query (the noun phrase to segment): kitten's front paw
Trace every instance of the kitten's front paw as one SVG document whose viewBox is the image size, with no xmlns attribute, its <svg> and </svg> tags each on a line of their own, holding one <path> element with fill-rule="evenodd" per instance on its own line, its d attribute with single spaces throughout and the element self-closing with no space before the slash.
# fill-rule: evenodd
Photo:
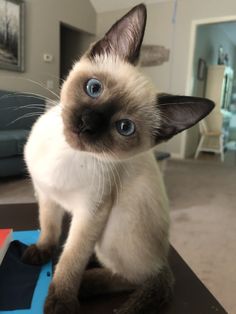
<svg viewBox="0 0 236 314">
<path fill-rule="evenodd" d="M 49 291 L 44 307 L 44 314 L 75 314 L 79 313 L 79 303 L 77 297 L 72 295 L 68 293 L 62 293 L 64 292 L 57 293 L 57 291 L 56 286 L 52 283 L 50 286 Z"/>
<path fill-rule="evenodd" d="M 25 251 L 21 259 L 24 263 L 34 265 L 42 265 L 48 263 L 52 256 L 52 249 L 51 247 L 46 249 L 40 249 L 37 245 L 33 244 L 34 245 L 30 245 Z"/>
</svg>

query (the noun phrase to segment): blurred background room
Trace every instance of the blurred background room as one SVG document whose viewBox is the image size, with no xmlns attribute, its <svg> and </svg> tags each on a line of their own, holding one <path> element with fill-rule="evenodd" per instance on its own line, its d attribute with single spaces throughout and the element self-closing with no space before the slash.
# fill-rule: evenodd
<svg viewBox="0 0 236 314">
<path fill-rule="evenodd" d="M 158 92 L 205 97 L 212 99 L 216 105 L 211 114 L 197 125 L 157 147 L 156 151 L 166 153 L 164 159 L 159 161 L 163 174 L 170 201 L 172 223 L 170 237 L 172 244 L 206 286 L 225 308 L 230 313 L 236 313 L 236 301 L 235 297 L 236 285 L 236 195 L 235 190 L 236 176 L 236 0 L 143 0 L 147 6 L 148 16 L 140 63 L 140 70 L 151 79 Z M 45 110 L 59 101 L 61 85 L 75 61 L 83 54 L 91 43 L 103 35 L 110 26 L 133 6 L 140 2 L 135 0 L 28 0 L 20 1 L 0 0 L 0 211 L 2 204 L 21 203 L 36 203 L 32 185 L 23 160 L 23 148 L 33 123 Z"/>
</svg>

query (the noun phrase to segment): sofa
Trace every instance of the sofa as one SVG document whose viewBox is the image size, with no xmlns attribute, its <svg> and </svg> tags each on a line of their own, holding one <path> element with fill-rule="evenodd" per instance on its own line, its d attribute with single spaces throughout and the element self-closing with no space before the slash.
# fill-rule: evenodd
<svg viewBox="0 0 236 314">
<path fill-rule="evenodd" d="M 32 126 L 38 117 L 45 109 L 45 101 L 40 97 L 32 96 L 31 94 L 5 91 L 0 90 L 0 178 L 11 176 L 23 175 L 26 174 L 26 167 L 23 158 L 23 150 Z"/>
</svg>

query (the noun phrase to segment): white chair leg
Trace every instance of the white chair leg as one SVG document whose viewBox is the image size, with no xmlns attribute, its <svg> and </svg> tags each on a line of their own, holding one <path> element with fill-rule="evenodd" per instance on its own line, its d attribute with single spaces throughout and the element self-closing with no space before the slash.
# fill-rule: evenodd
<svg viewBox="0 0 236 314">
<path fill-rule="evenodd" d="M 221 158 L 221 162 L 224 162 L 224 147 L 223 136 L 221 136 L 220 139 L 220 150 Z"/>
<path fill-rule="evenodd" d="M 202 135 L 201 134 L 201 138 L 196 151 L 194 158 L 197 159 L 201 150 L 201 147 L 204 140 L 204 136 Z"/>
</svg>

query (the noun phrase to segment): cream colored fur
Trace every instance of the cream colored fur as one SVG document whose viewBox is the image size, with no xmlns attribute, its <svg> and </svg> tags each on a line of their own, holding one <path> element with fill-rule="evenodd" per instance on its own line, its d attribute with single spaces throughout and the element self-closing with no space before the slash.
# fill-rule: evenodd
<svg viewBox="0 0 236 314">
<path fill-rule="evenodd" d="M 146 23 L 146 7 L 141 4 L 135 7 L 111 27 L 104 37 L 92 46 L 84 56 L 73 67 L 62 87 L 60 103 L 40 117 L 33 128 L 25 148 L 25 159 L 38 197 L 41 233 L 38 243 L 29 247 L 23 257 L 24 261 L 37 264 L 47 261 L 52 252 L 52 247 L 57 245 L 60 236 L 63 212 L 67 211 L 73 216 L 68 236 L 53 277 L 44 308 L 46 314 L 59 313 L 78 313 L 79 306 L 77 293 L 87 264 L 94 251 L 108 274 L 116 274 L 116 284 L 120 281 L 123 287 L 125 283 L 137 289 L 128 301 L 117 313 L 124 314 L 148 313 L 158 308 L 170 298 L 172 292 L 173 278 L 167 262 L 169 220 L 168 203 L 161 175 L 152 150 L 156 143 L 166 140 L 196 123 L 213 109 L 213 103 L 208 100 L 203 101 L 199 98 L 158 94 L 153 86 L 134 66 L 137 63 Z M 80 290 L 83 296 L 83 284 L 87 285 L 85 277 Z M 88 284 L 87 292 L 92 289 Z M 106 289 L 111 287 L 109 282 Z"/>
<path fill-rule="evenodd" d="M 168 203 L 160 172 L 156 161 L 151 150 L 151 139 L 147 138 L 140 150 L 144 153 L 133 154 L 128 158 L 120 160 L 113 154 L 107 154 L 97 155 L 92 152 L 82 152 L 71 147 L 66 140 L 64 133 L 64 127 L 61 113 L 66 105 L 62 90 L 62 102 L 47 112 L 37 120 L 33 128 L 25 148 L 25 159 L 39 200 L 40 212 L 41 236 L 37 245 L 41 248 L 56 245 L 59 239 L 63 210 L 70 212 L 73 218 L 68 238 L 56 269 L 53 280 L 58 286 L 62 285 L 68 287 L 79 287 L 81 277 L 90 256 L 95 250 L 101 263 L 111 271 L 120 275 L 133 283 L 140 283 L 151 276 L 158 273 L 163 264 L 165 264 L 168 247 L 168 230 L 169 224 Z M 87 72 L 89 77 L 91 72 L 98 71 L 113 73 L 116 79 L 123 82 L 126 76 L 126 89 L 134 92 L 133 97 L 138 99 L 143 98 L 146 102 L 147 110 L 154 113 L 149 118 L 157 121 L 157 114 L 153 111 L 154 101 L 154 91 L 147 81 L 132 66 L 122 63 L 118 66 L 116 61 L 105 60 L 97 67 L 84 59 L 75 66 L 63 88 L 65 90 L 72 77 L 81 72 Z"/>
</svg>

